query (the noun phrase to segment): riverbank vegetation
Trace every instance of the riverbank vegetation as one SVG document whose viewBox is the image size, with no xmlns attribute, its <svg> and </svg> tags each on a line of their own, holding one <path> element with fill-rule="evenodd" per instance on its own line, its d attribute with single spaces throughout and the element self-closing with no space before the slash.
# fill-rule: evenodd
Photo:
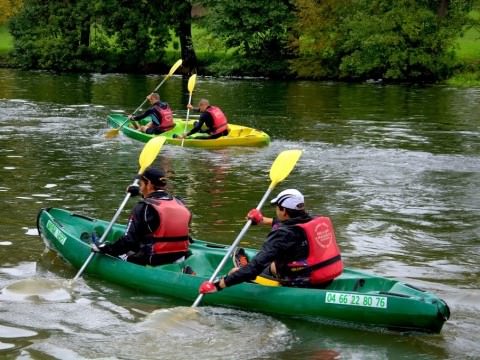
<svg viewBox="0 0 480 360">
<path fill-rule="evenodd" d="M 3 64 L 24 68 L 63 71 L 112 72 L 165 72 L 174 61 L 180 57 L 184 60 L 184 74 L 195 72 L 211 75 L 240 76 L 260 76 L 278 78 L 329 79 L 347 81 L 363 81 L 371 79 L 394 82 L 436 82 L 448 79 L 453 84 L 480 81 L 480 59 L 479 0 L 377 0 L 324 0 L 320 2 L 313 0 L 236 0 L 199 0 L 193 4 L 186 0 L 127 2 L 119 0 L 78 0 L 74 2 L 31 0 L 0 0 L 0 9 L 5 2 L 13 4 L 5 18 L 11 37 L 0 31 L 0 55 Z M 0 28 L 5 32 L 6 24 Z"/>
</svg>

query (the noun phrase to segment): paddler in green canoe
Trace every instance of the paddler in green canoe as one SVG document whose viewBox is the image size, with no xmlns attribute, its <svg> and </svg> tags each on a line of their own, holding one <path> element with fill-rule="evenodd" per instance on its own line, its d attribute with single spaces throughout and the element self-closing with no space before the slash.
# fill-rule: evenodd
<svg viewBox="0 0 480 360">
<path fill-rule="evenodd" d="M 258 209 L 252 209 L 246 217 L 254 224 L 261 224 L 272 225 L 272 230 L 268 235 L 261 249 L 251 261 L 247 262 L 239 248 L 235 254 L 239 259 L 239 266 L 231 271 L 228 275 L 214 282 L 206 281 L 201 284 L 199 290 L 201 294 L 211 293 L 247 281 L 253 281 L 258 275 L 277 280 L 281 285 L 304 287 L 324 287 L 343 272 L 343 265 L 339 248 L 336 241 L 333 226 L 329 217 L 323 216 L 310 216 L 305 210 L 304 197 L 302 193 L 295 189 L 288 189 L 279 193 L 270 203 L 276 207 L 276 218 L 266 218 Z"/>
<path fill-rule="evenodd" d="M 149 167 L 140 177 L 139 186 L 131 186 L 126 190 L 134 196 L 142 194 L 143 199 L 138 202 L 132 211 L 124 235 L 113 243 L 104 243 L 92 250 L 114 256 L 118 256 L 129 262 L 138 264 L 155 266 L 182 260 L 187 256 L 190 241 L 189 228 L 191 217 L 191 213 L 182 201 L 166 191 L 167 182 L 165 172 L 160 169 Z"/>
</svg>

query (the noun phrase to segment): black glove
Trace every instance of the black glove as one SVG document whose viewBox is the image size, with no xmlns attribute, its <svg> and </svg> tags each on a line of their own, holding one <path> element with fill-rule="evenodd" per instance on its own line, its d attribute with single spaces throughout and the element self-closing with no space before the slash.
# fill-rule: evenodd
<svg viewBox="0 0 480 360">
<path fill-rule="evenodd" d="M 111 255 L 112 251 L 112 248 L 110 244 L 108 243 L 104 243 L 97 246 L 96 244 L 92 244 L 92 251 L 95 252 L 104 254 L 109 255 Z"/>
<path fill-rule="evenodd" d="M 140 189 L 138 185 L 131 185 L 127 187 L 127 192 L 131 194 L 131 196 L 138 196 L 140 193 Z"/>
</svg>

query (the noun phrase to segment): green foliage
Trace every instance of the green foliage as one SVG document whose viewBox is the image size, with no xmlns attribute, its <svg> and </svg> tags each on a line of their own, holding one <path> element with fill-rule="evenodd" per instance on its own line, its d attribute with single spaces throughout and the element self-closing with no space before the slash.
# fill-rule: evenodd
<svg viewBox="0 0 480 360">
<path fill-rule="evenodd" d="M 301 76 L 326 78 L 355 79 L 381 78 L 395 81 L 404 80 L 432 80 L 445 78 L 452 70 L 455 64 L 452 48 L 453 41 L 467 21 L 469 1 L 451 0 L 446 16 L 439 16 L 438 1 L 424 1 L 402 0 L 393 1 L 383 0 L 372 1 L 368 0 L 324 0 L 320 4 L 313 0 L 297 0 L 299 21 L 297 30 L 304 35 L 300 43 L 300 57 L 292 62 L 293 69 Z"/>
<path fill-rule="evenodd" d="M 1 27 L 0 25 L 0 54 L 6 53 L 10 51 L 13 45 L 13 41 L 11 35 L 10 35 L 6 26 L 2 25 Z"/>
<path fill-rule="evenodd" d="M 62 71 L 109 71 L 113 70 L 134 71 L 144 69 L 150 64 L 161 61 L 163 54 L 163 49 L 170 37 L 167 26 L 162 23 L 162 13 L 157 5 L 159 1 L 145 2 L 118 0 L 78 0 L 74 2 L 31 0 L 25 0 L 23 9 L 10 20 L 10 31 L 14 38 L 14 58 L 17 65 L 27 68 L 52 69 Z"/>
<path fill-rule="evenodd" d="M 0 25 L 4 25 L 8 20 L 11 17 L 21 8 L 22 4 L 22 0 L 0 0 Z"/>
<path fill-rule="evenodd" d="M 230 68 L 233 74 L 254 75 L 262 74 L 263 70 L 267 70 L 267 74 L 262 75 L 282 76 L 289 71 L 287 61 L 293 54 L 288 44 L 292 21 L 291 12 L 294 6 L 290 0 L 260 0 L 256 1 L 242 0 L 233 1 L 227 0 L 207 0 L 202 2 L 208 6 L 208 14 L 205 20 L 205 25 L 212 34 L 216 34 L 228 48 L 234 48 L 238 50 L 234 61 L 230 58 L 226 58 L 222 63 L 217 65 L 218 68 L 226 69 Z"/>
</svg>

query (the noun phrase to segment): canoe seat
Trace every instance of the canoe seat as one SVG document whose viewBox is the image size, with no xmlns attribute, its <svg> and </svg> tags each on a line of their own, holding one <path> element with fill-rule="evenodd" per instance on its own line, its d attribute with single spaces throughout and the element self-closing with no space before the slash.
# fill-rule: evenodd
<svg viewBox="0 0 480 360">
<path fill-rule="evenodd" d="M 197 254 L 194 253 L 186 259 L 183 264 L 185 266 L 189 266 L 197 275 L 209 277 L 217 267 L 222 258 L 222 254 Z M 231 267 L 232 266 L 225 266 L 222 270 L 219 275 L 220 276 L 227 274 Z"/>
</svg>

